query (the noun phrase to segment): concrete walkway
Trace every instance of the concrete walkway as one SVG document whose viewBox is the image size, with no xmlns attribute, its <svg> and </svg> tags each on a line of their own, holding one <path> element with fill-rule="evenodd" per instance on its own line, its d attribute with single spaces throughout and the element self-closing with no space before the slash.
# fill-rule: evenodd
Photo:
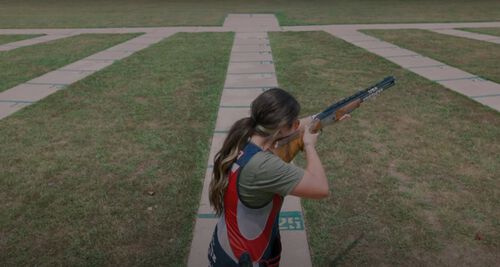
<svg viewBox="0 0 500 267">
<path fill-rule="evenodd" d="M 448 23 L 386 24 L 361 24 L 302 26 L 280 27 L 275 18 L 265 14 L 245 15 L 228 15 L 223 27 L 165 27 L 119 28 L 75 29 L 0 29 L 0 34 L 46 34 L 44 36 L 1 45 L 0 51 L 6 51 L 20 47 L 31 45 L 85 33 L 146 33 L 141 36 L 76 62 L 0 93 L 0 119 L 5 117 L 22 108 L 33 103 L 62 88 L 112 64 L 115 60 L 120 60 L 165 38 L 176 32 L 231 32 L 246 33 L 276 31 L 325 31 L 330 33 L 400 65 L 424 77 L 438 82 L 446 87 L 470 97 L 499 111 L 500 94 L 496 83 L 479 79 L 474 75 L 446 65 L 440 62 L 418 55 L 411 51 L 400 48 L 394 45 L 363 34 L 357 31 L 363 29 L 425 29 L 441 33 L 484 41 L 498 43 L 499 37 L 454 30 L 458 28 L 500 27 L 500 22 Z M 243 63 L 238 66 L 243 69 L 249 55 L 242 55 L 233 57 L 234 63 Z M 255 59 L 265 64 L 270 55 L 261 54 Z M 244 48 L 237 47 L 236 50 Z"/>
<path fill-rule="evenodd" d="M 62 32 L 55 33 L 53 34 L 49 34 L 37 37 L 23 40 L 0 45 L 0 51 L 8 51 L 22 47 L 34 45 L 60 39 L 78 35 L 73 33 L 67 32 L 62 31 Z"/>
<path fill-rule="evenodd" d="M 343 31 L 341 32 L 328 30 L 326 31 L 350 43 L 367 50 L 401 66 L 425 78 L 441 84 L 445 87 L 469 97 L 500 112 L 500 84 L 487 80 L 485 80 L 475 75 L 447 65 L 439 61 L 426 57 L 407 49 L 401 48 L 395 45 L 354 30 L 350 31 Z"/>
<path fill-rule="evenodd" d="M 278 86 L 268 38 L 266 31 L 271 30 L 279 30 L 278 22 L 273 15 L 242 15 L 229 15 L 226 20 L 224 26 L 236 31 L 236 35 L 233 45 L 225 83 L 223 90 L 208 163 L 198 214 L 195 226 L 191 249 L 188 261 L 188 267 L 208 266 L 207 251 L 217 219 L 209 205 L 208 194 L 208 188 L 211 177 L 214 156 L 220 149 L 230 127 L 238 119 L 249 116 L 250 104 L 254 98 L 267 89 Z M 281 262 L 282 266 L 311 266 L 311 264 L 300 199 L 292 196 L 287 196 L 280 215 L 280 227 L 282 238 L 283 250 Z"/>
<path fill-rule="evenodd" d="M 454 29 L 433 29 L 435 30 L 430 30 L 437 33 L 449 35 L 466 38 L 483 41 L 499 44 L 500 44 L 500 38 L 499 36 L 495 36 L 484 34 L 476 33 L 465 31 Z"/>
<path fill-rule="evenodd" d="M 0 119 L 1 119 L 51 94 L 108 66 L 112 64 L 116 61 L 122 59 L 155 43 L 171 35 L 176 32 L 170 31 L 160 31 L 162 32 L 150 33 L 142 35 L 75 62 L 26 82 L 0 93 Z"/>
</svg>

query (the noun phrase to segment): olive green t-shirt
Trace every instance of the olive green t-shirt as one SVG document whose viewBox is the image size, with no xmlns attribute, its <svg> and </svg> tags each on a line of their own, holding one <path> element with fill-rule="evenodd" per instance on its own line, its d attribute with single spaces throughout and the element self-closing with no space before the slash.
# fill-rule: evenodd
<svg viewBox="0 0 500 267">
<path fill-rule="evenodd" d="M 255 154 L 240 172 L 240 176 L 238 182 L 238 188 L 240 197 L 243 203 L 251 207 L 260 207 L 272 200 L 274 194 L 278 194 L 282 196 L 288 195 L 300 181 L 304 174 L 304 170 L 293 164 L 287 163 L 269 151 L 262 151 Z"/>
</svg>

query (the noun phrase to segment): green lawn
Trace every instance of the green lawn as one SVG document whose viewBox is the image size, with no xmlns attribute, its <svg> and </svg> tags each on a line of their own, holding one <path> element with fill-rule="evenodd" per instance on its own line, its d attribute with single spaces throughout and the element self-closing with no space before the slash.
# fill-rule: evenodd
<svg viewBox="0 0 500 267">
<path fill-rule="evenodd" d="M 225 17 L 228 13 L 272 13 L 276 14 L 282 25 L 361 23 L 429 22 L 488 21 L 495 21 L 500 19 L 500 2 L 495 0 L 480 0 L 476 1 L 456 0 L 433 1 L 429 0 L 408 0 L 404 1 L 396 0 L 317 0 L 313 1 L 299 0 L 259 0 L 255 1 L 233 0 L 201 1 L 190 0 L 178 1 L 167 1 L 147 0 L 143 1 L 125 0 L 93 0 L 81 1 L 47 0 L 43 1 L 31 0 L 0 0 L 0 28 L 7 28 L 104 27 L 162 26 L 173 25 L 222 25 Z"/>
<path fill-rule="evenodd" d="M 460 29 L 460 30 L 483 34 L 496 36 L 500 36 L 500 28 L 462 28 L 464 29 Z"/>
<path fill-rule="evenodd" d="M 500 58 L 500 45 L 492 43 L 465 38 L 446 35 L 423 30 L 416 30 L 362 30 L 366 33 L 388 42 L 438 60 L 452 66 L 490 80 L 500 83 L 500 70 L 499 66 Z"/>
<path fill-rule="evenodd" d="M 288 90 L 298 98 L 303 108 L 303 115 L 316 113 L 329 104 L 368 86 L 388 75 L 395 75 L 397 84 L 372 101 L 364 104 L 352 114 L 351 119 L 325 129 L 318 143 L 319 153 L 330 181 L 331 196 L 324 200 L 303 200 L 309 244 L 311 248 L 314 266 L 361 266 L 495 266 L 500 252 L 500 185 L 498 175 L 500 171 L 500 117 L 498 112 L 403 69 L 392 63 L 323 32 L 290 33 L 270 33 L 272 48 L 280 86 Z M 478 231 L 483 239 L 474 240 Z M 298 158 L 298 163 L 304 165 L 303 159 Z"/>
<path fill-rule="evenodd" d="M 30 80 L 48 72 L 62 67 L 68 64 L 91 55 L 128 40 L 139 34 L 84 34 L 30 46 L 24 47 L 4 52 L 0 52 L 0 92 L 4 91 L 19 84 Z"/>
<path fill-rule="evenodd" d="M 175 35 L 145 50 L 141 51 L 22 110 L 0 121 L 0 178 L 0 266 L 182 266 L 186 264 L 195 216 L 198 206 L 211 138 L 227 67 L 233 33 L 184 33 Z"/>
<path fill-rule="evenodd" d="M 38 37 L 43 35 L 0 35 L 0 45 L 9 43 L 33 38 Z"/>
</svg>

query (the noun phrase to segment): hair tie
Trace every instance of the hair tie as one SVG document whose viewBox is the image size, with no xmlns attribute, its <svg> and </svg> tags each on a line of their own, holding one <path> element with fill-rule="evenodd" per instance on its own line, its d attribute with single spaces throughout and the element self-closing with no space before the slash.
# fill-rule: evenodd
<svg viewBox="0 0 500 267">
<path fill-rule="evenodd" d="M 259 131 L 269 135 L 273 135 L 276 131 L 263 127 L 265 126 L 260 125 L 256 125 L 257 126 L 255 128 Z"/>
<path fill-rule="evenodd" d="M 257 123 L 253 116 L 248 117 L 250 118 L 253 129 L 257 124 Z"/>
</svg>

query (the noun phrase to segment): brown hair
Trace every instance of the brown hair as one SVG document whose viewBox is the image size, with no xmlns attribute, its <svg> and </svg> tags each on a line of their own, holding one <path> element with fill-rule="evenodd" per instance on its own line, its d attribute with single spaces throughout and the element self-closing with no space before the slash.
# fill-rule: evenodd
<svg viewBox="0 0 500 267">
<path fill-rule="evenodd" d="M 251 104 L 251 116 L 239 120 L 233 124 L 226 138 L 220 151 L 215 155 L 212 180 L 211 181 L 209 191 L 209 199 L 211 204 L 214 208 L 217 215 L 220 216 L 223 211 L 224 195 L 228 185 L 228 172 L 232 165 L 236 160 L 239 153 L 245 146 L 252 135 L 257 134 L 263 136 L 272 136 L 278 133 L 278 130 L 285 126 L 291 127 L 294 122 L 298 117 L 300 110 L 300 105 L 292 95 L 280 88 L 272 88 L 259 95 Z"/>
</svg>

